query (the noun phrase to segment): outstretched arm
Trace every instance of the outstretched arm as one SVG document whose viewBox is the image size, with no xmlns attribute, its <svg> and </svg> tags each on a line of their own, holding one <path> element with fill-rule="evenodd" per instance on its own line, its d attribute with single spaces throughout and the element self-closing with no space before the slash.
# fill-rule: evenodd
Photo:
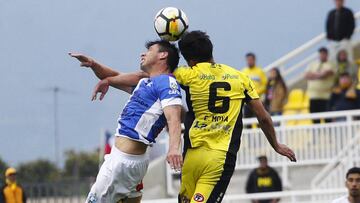
<svg viewBox="0 0 360 203">
<path fill-rule="evenodd" d="M 182 164 L 183 163 L 180 145 L 181 139 L 181 110 L 182 106 L 180 105 L 171 105 L 164 108 L 164 113 L 167 120 L 168 127 L 169 131 L 169 150 L 167 156 L 167 162 L 170 164 L 171 168 L 176 170 L 177 171 L 181 170 Z"/>
<path fill-rule="evenodd" d="M 82 54 L 69 53 L 70 56 L 75 58 L 80 61 L 80 66 L 85 67 L 91 68 L 96 76 L 101 80 L 95 87 L 93 93 L 92 100 L 95 100 L 97 93 L 101 93 L 100 100 L 102 100 L 108 90 L 109 86 L 122 90 L 128 93 L 131 93 L 134 86 L 136 86 L 139 81 L 143 78 L 148 77 L 147 73 L 141 71 L 133 73 L 121 73 L 92 59 L 92 58 Z"/>
<path fill-rule="evenodd" d="M 248 104 L 256 115 L 257 118 L 260 126 L 266 137 L 268 141 L 277 153 L 278 153 L 289 158 L 291 161 L 296 162 L 296 158 L 294 152 L 289 148 L 286 145 L 278 143 L 273 125 L 272 120 L 270 116 L 266 111 L 263 105 L 259 99 L 253 99 L 255 100 L 250 100 Z"/>
<path fill-rule="evenodd" d="M 91 68 L 95 75 L 101 80 L 106 78 L 109 77 L 120 75 L 121 73 L 115 70 L 96 61 L 92 58 L 88 56 L 82 54 L 74 53 L 68 53 L 71 57 L 75 58 L 80 61 L 80 66 L 85 67 Z"/>
</svg>

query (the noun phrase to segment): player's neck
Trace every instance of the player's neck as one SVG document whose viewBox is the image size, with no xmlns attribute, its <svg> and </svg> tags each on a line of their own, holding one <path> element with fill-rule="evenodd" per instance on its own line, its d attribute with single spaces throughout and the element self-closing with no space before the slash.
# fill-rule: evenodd
<svg viewBox="0 0 360 203">
<path fill-rule="evenodd" d="M 215 61 L 212 57 L 211 59 L 207 61 L 197 62 L 199 61 L 190 60 L 188 63 L 189 66 L 191 67 L 195 66 L 199 63 L 208 63 L 215 64 Z"/>
<path fill-rule="evenodd" d="M 157 70 L 156 70 L 149 72 L 149 76 L 152 77 L 153 77 L 164 74 L 168 74 L 171 72 L 167 69 L 163 70 L 165 69 L 159 69 Z"/>
</svg>

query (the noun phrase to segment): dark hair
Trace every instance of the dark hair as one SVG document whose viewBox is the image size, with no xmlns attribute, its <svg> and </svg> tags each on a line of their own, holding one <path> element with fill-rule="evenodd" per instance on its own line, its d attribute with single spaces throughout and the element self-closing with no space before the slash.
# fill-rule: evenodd
<svg viewBox="0 0 360 203">
<path fill-rule="evenodd" d="M 249 57 L 254 57 L 252 58 L 256 59 L 256 57 L 254 53 L 250 52 L 246 54 L 246 58 Z"/>
<path fill-rule="evenodd" d="M 168 54 L 168 56 L 166 62 L 170 71 L 171 72 L 172 72 L 177 68 L 179 61 L 179 55 L 178 50 L 175 45 L 170 43 L 170 42 L 163 40 L 157 40 L 155 41 L 150 41 L 145 44 L 145 46 L 148 50 L 151 46 L 158 44 L 156 45 L 159 45 L 159 52 L 167 52 Z"/>
<path fill-rule="evenodd" d="M 351 77 L 350 73 L 346 72 L 344 72 L 340 74 L 339 77 L 341 77 L 346 76 Z"/>
<path fill-rule="evenodd" d="M 286 93 L 287 91 L 287 87 L 285 82 L 280 72 L 279 68 L 275 67 L 271 69 L 274 70 L 276 73 L 275 82 L 280 84 L 284 89 Z M 270 82 L 271 82 L 269 79 L 268 83 L 267 88 L 268 86 L 267 90 L 270 86 Z"/>
<path fill-rule="evenodd" d="M 321 52 L 328 53 L 328 49 L 326 47 L 323 47 L 319 48 L 318 52 L 321 53 Z"/>
<path fill-rule="evenodd" d="M 360 168 L 358 167 L 352 167 L 354 168 L 350 168 L 346 174 L 346 178 L 349 178 L 347 177 L 351 174 L 360 174 Z"/>
<path fill-rule="evenodd" d="M 263 160 L 267 161 L 267 156 L 263 155 L 259 156 L 258 159 L 259 161 Z"/>
<path fill-rule="evenodd" d="M 178 44 L 181 53 L 188 63 L 191 59 L 192 60 L 197 63 L 202 62 L 209 62 L 213 57 L 213 45 L 208 35 L 204 32 L 197 30 L 198 31 L 193 31 L 185 33 L 183 35 L 179 41 Z"/>
</svg>

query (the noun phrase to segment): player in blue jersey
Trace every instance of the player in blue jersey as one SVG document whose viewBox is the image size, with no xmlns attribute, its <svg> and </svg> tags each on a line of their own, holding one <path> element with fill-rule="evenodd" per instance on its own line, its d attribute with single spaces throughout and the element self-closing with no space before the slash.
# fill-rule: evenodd
<svg viewBox="0 0 360 203">
<path fill-rule="evenodd" d="M 146 172 L 148 165 L 148 158 L 146 155 L 146 150 L 148 145 L 155 142 L 156 137 L 166 125 L 168 126 L 170 147 L 167 156 L 167 160 L 171 167 L 176 170 L 180 170 L 182 163 L 182 158 L 180 148 L 181 124 L 181 95 L 179 86 L 171 73 L 177 67 L 179 60 L 177 48 L 168 41 L 152 41 L 146 44 L 147 52 L 141 55 L 141 69 L 151 77 L 144 78 L 142 73 L 130 77 L 126 74 L 115 72 L 107 68 L 102 66 L 99 72 L 100 67 L 98 63 L 92 59 L 80 54 L 68 53 L 73 57 L 77 58 L 81 62 L 81 66 L 90 67 L 94 72 L 98 78 L 102 79 L 95 88 L 101 92 L 100 100 L 102 100 L 110 85 L 116 84 L 116 87 L 130 94 L 131 95 L 118 120 L 118 127 L 116 131 L 115 143 L 109 156 L 105 156 L 105 160 L 98 173 L 96 181 L 92 187 L 86 202 L 91 203 L 99 202 L 104 203 L 114 202 L 129 203 L 138 203 L 141 199 L 141 182 Z M 136 84 L 131 84 L 129 80 L 134 81 L 132 77 L 143 78 Z M 110 74 L 117 76 L 116 81 L 104 78 Z M 91 100 L 96 100 L 97 96 L 97 92 L 95 92 Z M 104 75 L 101 70 L 108 72 Z"/>
</svg>

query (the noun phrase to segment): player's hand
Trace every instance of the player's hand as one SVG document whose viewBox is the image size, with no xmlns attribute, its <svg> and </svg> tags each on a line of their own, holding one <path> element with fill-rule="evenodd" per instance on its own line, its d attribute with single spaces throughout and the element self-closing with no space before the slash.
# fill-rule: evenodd
<svg viewBox="0 0 360 203">
<path fill-rule="evenodd" d="M 295 155 L 295 154 L 290 148 L 283 144 L 279 144 L 277 148 L 274 150 L 278 153 L 289 158 L 290 161 L 295 162 L 297 161 Z"/>
<path fill-rule="evenodd" d="M 109 83 L 107 79 L 104 79 L 97 83 L 97 84 L 94 89 L 92 96 L 92 101 L 96 100 L 97 98 L 97 94 L 100 93 L 100 97 L 99 100 L 102 100 L 106 94 L 109 88 Z"/>
<path fill-rule="evenodd" d="M 80 66 L 85 67 L 92 67 L 94 65 L 95 61 L 95 60 L 87 56 L 81 54 L 73 53 L 69 52 L 68 54 L 72 57 L 73 57 L 80 61 Z"/>
<path fill-rule="evenodd" d="M 175 149 L 171 150 L 170 148 L 166 159 L 171 168 L 175 170 L 176 171 L 181 171 L 182 165 L 183 165 L 183 161 L 182 156 L 179 150 Z"/>
</svg>

